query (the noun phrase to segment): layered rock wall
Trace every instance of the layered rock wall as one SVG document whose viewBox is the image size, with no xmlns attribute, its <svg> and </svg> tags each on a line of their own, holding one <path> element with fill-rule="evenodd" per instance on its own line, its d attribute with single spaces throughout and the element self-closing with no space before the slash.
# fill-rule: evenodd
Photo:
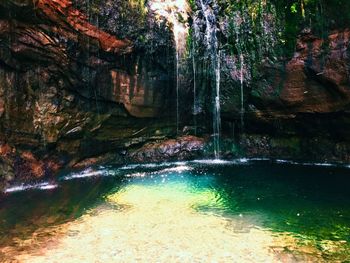
<svg viewBox="0 0 350 263">
<path fill-rule="evenodd" d="M 11 149 L 0 153 L 0 169 L 8 172 L 2 172 L 0 182 L 16 178 L 29 179 L 52 175 L 57 171 L 58 167 L 71 166 L 84 159 L 120 149 L 149 140 L 158 129 L 155 121 L 141 119 L 168 116 L 163 110 L 167 104 L 170 78 L 167 67 L 156 62 L 168 59 L 162 57 L 166 50 L 156 50 L 153 55 L 162 54 L 158 60 L 153 60 L 144 56 L 140 50 L 140 43 L 134 50 L 134 43 L 126 39 L 118 39 L 115 34 L 106 31 L 90 21 L 90 17 L 69 0 L 57 1 L 53 0 L 21 1 L 6 0 L 0 3 L 0 144 L 3 149 Z"/>
</svg>

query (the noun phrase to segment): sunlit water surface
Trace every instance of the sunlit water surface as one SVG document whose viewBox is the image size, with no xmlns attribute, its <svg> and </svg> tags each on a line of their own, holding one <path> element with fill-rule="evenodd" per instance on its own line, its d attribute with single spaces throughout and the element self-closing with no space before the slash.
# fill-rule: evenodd
<svg viewBox="0 0 350 263">
<path fill-rule="evenodd" d="M 281 262 L 342 262 L 350 260 L 350 169 L 341 167 L 300 165 L 247 160 L 243 159 L 236 162 L 218 161 L 214 162 L 200 161 L 184 163 L 173 163 L 138 165 L 119 167 L 99 167 L 76 173 L 64 173 L 57 182 L 47 182 L 35 185 L 24 185 L 11 187 L 0 201 L 0 262 Z"/>
</svg>

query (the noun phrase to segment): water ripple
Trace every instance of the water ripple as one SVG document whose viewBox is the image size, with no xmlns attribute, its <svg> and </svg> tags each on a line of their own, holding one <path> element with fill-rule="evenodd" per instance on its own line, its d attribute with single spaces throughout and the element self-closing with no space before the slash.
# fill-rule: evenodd
<svg viewBox="0 0 350 263">
<path fill-rule="evenodd" d="M 5 189 L 4 191 L 5 193 L 9 193 L 23 191 L 34 189 L 45 190 L 49 190 L 54 189 L 58 187 L 58 185 L 54 183 L 44 182 L 43 183 L 29 184 L 23 184 L 11 186 Z"/>
</svg>

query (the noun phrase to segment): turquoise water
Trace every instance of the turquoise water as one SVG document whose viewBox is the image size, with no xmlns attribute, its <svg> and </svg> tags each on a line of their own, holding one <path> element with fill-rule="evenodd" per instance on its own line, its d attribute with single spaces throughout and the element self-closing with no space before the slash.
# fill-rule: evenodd
<svg viewBox="0 0 350 263">
<path fill-rule="evenodd" d="M 241 160 L 234 162 L 212 162 L 206 161 L 141 165 L 98 167 L 79 172 L 64 172 L 57 181 L 9 188 L 0 202 L 0 262 L 191 262 L 342 262 L 350 260 L 350 169 L 345 167 L 304 165 L 258 161 Z"/>
</svg>

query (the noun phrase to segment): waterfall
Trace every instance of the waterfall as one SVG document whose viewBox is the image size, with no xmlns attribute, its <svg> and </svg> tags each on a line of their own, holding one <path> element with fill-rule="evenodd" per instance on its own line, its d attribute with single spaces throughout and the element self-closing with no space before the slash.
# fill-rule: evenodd
<svg viewBox="0 0 350 263">
<path fill-rule="evenodd" d="M 214 150 L 215 158 L 218 159 L 220 158 L 220 134 L 221 130 L 220 101 L 220 73 L 221 67 L 220 63 L 221 53 L 219 50 L 216 56 L 217 60 L 216 59 L 215 72 L 215 98 L 213 120 L 213 125 L 214 145 Z"/>
<path fill-rule="evenodd" d="M 179 57 L 179 52 L 180 51 L 176 50 L 176 130 L 177 136 L 179 133 L 179 117 L 180 119 L 179 112 L 179 97 L 180 79 L 179 69 L 180 67 Z"/>
<path fill-rule="evenodd" d="M 195 41 L 193 41 L 192 44 L 192 58 L 193 76 L 193 111 L 194 123 L 195 135 L 197 135 L 197 120 L 196 116 L 197 114 L 197 100 L 196 83 L 196 75 L 197 69 L 196 71 L 195 54 Z"/>
<path fill-rule="evenodd" d="M 212 70 L 212 74 L 215 78 L 215 85 L 213 91 L 213 126 L 214 154 L 216 159 L 220 159 L 220 143 L 221 123 L 220 100 L 220 72 L 221 68 L 220 63 L 221 54 L 219 50 L 219 46 L 217 38 L 216 18 L 214 13 L 210 6 L 204 4 L 202 0 L 200 0 L 201 7 L 206 23 L 206 48 L 211 60 Z"/>
<path fill-rule="evenodd" d="M 241 119 L 241 126 L 242 132 L 244 129 L 244 76 L 243 72 L 244 68 L 244 58 L 242 53 L 240 56 L 240 85 L 241 103 L 240 117 Z"/>
<path fill-rule="evenodd" d="M 216 25 L 212 26 L 210 22 L 210 18 L 208 17 L 212 16 L 215 17 L 215 16 L 209 6 L 204 5 L 203 0 L 200 0 L 201 7 L 206 23 L 206 37 L 207 47 L 209 51 L 209 48 L 213 47 L 213 41 L 216 43 L 214 43 L 217 47 L 216 30 Z"/>
<path fill-rule="evenodd" d="M 186 51 L 186 41 L 188 34 L 188 27 L 182 23 L 178 21 L 174 13 L 173 24 L 173 31 L 175 43 L 176 53 L 176 122 L 177 134 L 179 134 L 180 118 L 180 98 L 181 78 L 184 65 L 185 67 Z"/>
<path fill-rule="evenodd" d="M 188 14 L 189 8 L 187 0 L 179 0 L 175 1 L 171 0 L 150 0 L 148 3 L 149 10 L 155 14 L 156 14 L 160 23 L 167 21 L 172 28 L 175 43 L 176 55 L 176 68 L 175 72 L 176 76 L 176 128 L 177 134 L 179 134 L 181 119 L 180 103 L 181 91 L 181 80 L 182 74 L 184 70 L 186 57 L 186 44 L 189 28 L 187 21 L 188 21 Z"/>
</svg>

